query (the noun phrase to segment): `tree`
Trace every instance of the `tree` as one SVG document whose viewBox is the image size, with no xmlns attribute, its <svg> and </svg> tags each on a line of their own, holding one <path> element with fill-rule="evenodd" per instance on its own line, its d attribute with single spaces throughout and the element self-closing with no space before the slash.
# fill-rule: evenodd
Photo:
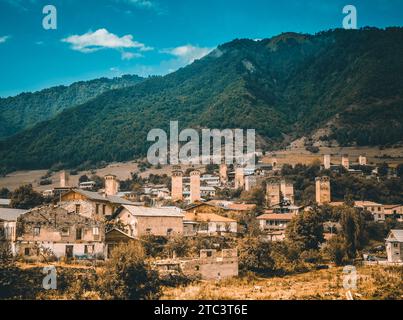
<svg viewBox="0 0 403 320">
<path fill-rule="evenodd" d="M 44 199 L 42 195 L 39 193 L 33 190 L 33 188 L 31 184 L 27 185 L 24 185 L 16 189 L 11 195 L 11 202 L 10 206 L 13 208 L 24 209 L 30 209 L 40 205 L 44 203 Z"/>
<path fill-rule="evenodd" d="M 118 245 L 111 253 L 111 258 L 107 261 L 103 272 L 99 279 L 99 285 L 100 289 L 103 294 L 105 299 L 132 300 L 157 299 L 160 294 L 160 286 L 157 271 L 153 270 L 149 264 L 145 262 L 145 257 L 143 249 L 138 242 L 129 242 L 131 243 Z"/>
<path fill-rule="evenodd" d="M 5 188 L 1 188 L 0 191 L 0 198 L 7 199 L 10 197 L 11 193 L 9 189 Z"/>
<path fill-rule="evenodd" d="M 345 261 L 346 255 L 346 247 L 344 238 L 341 236 L 336 236 L 329 239 L 323 249 L 324 254 L 332 261 L 338 266 L 342 265 Z"/>
<path fill-rule="evenodd" d="M 352 259 L 356 258 L 357 250 L 361 249 L 366 240 L 365 223 L 364 218 L 357 209 L 345 206 L 340 208 L 341 211 L 340 222 L 342 230 L 341 233 L 345 241 L 346 251 L 348 258 Z"/>
<path fill-rule="evenodd" d="M 293 218 L 290 223 L 287 227 L 286 232 L 286 236 L 289 241 L 298 244 L 301 248 L 302 251 L 313 249 L 318 249 L 319 245 L 324 241 L 323 234 L 323 224 L 318 212 L 304 212 Z"/>
</svg>

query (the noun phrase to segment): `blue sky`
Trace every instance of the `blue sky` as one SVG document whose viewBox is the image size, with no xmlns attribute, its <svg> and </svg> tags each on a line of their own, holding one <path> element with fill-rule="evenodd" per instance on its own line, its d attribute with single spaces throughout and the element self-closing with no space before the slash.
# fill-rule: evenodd
<svg viewBox="0 0 403 320">
<path fill-rule="evenodd" d="M 403 0 L 307 0 L 303 1 L 287 0 L 278 1 L 264 0 L 83 0 L 0 0 L 0 96 L 4 97 L 26 91 L 33 91 L 60 84 L 69 84 L 75 81 L 92 79 L 104 76 L 111 77 L 129 73 L 144 76 L 156 74 L 161 75 L 171 72 L 201 57 L 218 45 L 239 38 L 265 38 L 289 31 L 312 33 L 342 26 L 343 15 L 342 10 L 345 5 L 352 4 L 356 6 L 358 15 L 358 27 L 369 26 L 403 26 Z M 43 7 L 50 4 L 57 8 L 57 30 L 46 30 L 42 27 Z"/>
</svg>

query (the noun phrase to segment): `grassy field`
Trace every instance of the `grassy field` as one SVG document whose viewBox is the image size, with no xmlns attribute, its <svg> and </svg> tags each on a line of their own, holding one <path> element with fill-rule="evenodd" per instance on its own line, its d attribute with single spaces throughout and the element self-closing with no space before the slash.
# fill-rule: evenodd
<svg viewBox="0 0 403 320">
<path fill-rule="evenodd" d="M 228 279 L 218 282 L 203 282 L 190 285 L 185 287 L 171 288 L 164 288 L 164 294 L 162 299 L 166 299 L 185 300 L 189 299 L 196 300 L 202 299 L 211 300 L 225 300 L 229 299 L 242 300 L 283 300 L 296 299 L 301 300 L 314 299 L 345 300 L 347 291 L 343 286 L 344 275 L 343 268 L 335 267 L 330 269 L 314 271 L 300 274 L 281 277 L 265 278 L 261 278 L 253 276 Z M 357 267 L 357 290 L 351 290 L 354 299 L 403 299 L 403 284 L 402 279 L 403 271 L 403 267 L 365 266 Z"/>
</svg>

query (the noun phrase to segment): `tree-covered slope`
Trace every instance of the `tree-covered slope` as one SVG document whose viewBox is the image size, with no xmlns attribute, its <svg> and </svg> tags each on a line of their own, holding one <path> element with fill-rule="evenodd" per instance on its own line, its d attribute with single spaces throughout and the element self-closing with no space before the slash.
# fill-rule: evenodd
<svg viewBox="0 0 403 320">
<path fill-rule="evenodd" d="M 77 105 L 82 104 L 106 91 L 131 86 L 141 82 L 143 78 L 133 75 L 127 75 L 122 77 L 111 79 L 103 78 L 85 82 L 83 81 L 74 83 L 69 86 L 60 86 L 54 87 L 33 93 L 23 93 L 14 97 L 4 98 L 0 98 L 0 139 L 6 137 L 13 135 L 23 130 L 33 126 L 39 122 L 50 119 L 65 109 Z"/>
<path fill-rule="evenodd" d="M 221 46 L 204 58 L 167 76 L 150 78 L 132 88 L 109 91 L 82 105 L 66 110 L 53 119 L 40 123 L 34 127 L 8 139 L 0 144 L 0 166 L 5 170 L 28 168 L 46 168 L 56 164 L 72 167 L 87 161 L 95 163 L 102 161 L 122 161 L 145 155 L 149 145 L 146 140 L 148 131 L 153 128 L 168 129 L 169 121 L 178 120 L 181 127 L 208 128 L 253 128 L 269 142 L 280 143 L 285 135 L 297 138 L 325 125 L 331 119 L 338 119 L 332 133 L 344 144 L 378 144 L 393 143 L 402 139 L 403 127 L 402 107 L 403 75 L 403 28 L 392 28 L 381 30 L 372 28 L 360 30 L 335 30 L 312 35 L 304 35 L 289 33 L 261 41 L 235 40 Z M 380 138 L 379 133 L 387 131 L 393 127 L 393 133 Z M 360 136 L 360 132 L 365 132 L 366 141 Z"/>
</svg>

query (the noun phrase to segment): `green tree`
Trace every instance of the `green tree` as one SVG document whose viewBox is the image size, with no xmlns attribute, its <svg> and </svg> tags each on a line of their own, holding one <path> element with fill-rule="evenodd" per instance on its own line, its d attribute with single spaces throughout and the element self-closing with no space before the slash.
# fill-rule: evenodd
<svg viewBox="0 0 403 320">
<path fill-rule="evenodd" d="M 100 290 L 106 299 L 127 300 L 136 300 L 155 299 L 159 297 L 160 293 L 160 286 L 157 272 L 153 270 L 149 264 L 145 262 L 145 257 L 143 249 L 139 243 L 135 242 L 129 242 L 131 243 L 118 245 L 112 252 L 110 259 L 106 263 L 103 273 L 99 278 L 99 284 Z"/>
<path fill-rule="evenodd" d="M 318 212 L 314 211 L 310 211 L 308 212 L 304 212 L 298 215 L 292 219 L 286 230 L 286 236 L 289 241 L 298 244 L 301 248 L 302 251 L 313 249 L 318 249 L 319 245 L 324 242 L 323 233 L 323 225 L 322 220 Z"/>
<path fill-rule="evenodd" d="M 12 208 L 25 209 L 30 209 L 40 205 L 44 203 L 44 199 L 42 195 L 39 193 L 33 190 L 33 188 L 31 184 L 27 185 L 24 185 L 16 189 L 11 195 L 11 204 L 10 204 Z"/>
<path fill-rule="evenodd" d="M 0 191 L 0 198 L 7 199 L 10 197 L 11 193 L 9 189 L 5 188 L 1 188 Z"/>
</svg>

